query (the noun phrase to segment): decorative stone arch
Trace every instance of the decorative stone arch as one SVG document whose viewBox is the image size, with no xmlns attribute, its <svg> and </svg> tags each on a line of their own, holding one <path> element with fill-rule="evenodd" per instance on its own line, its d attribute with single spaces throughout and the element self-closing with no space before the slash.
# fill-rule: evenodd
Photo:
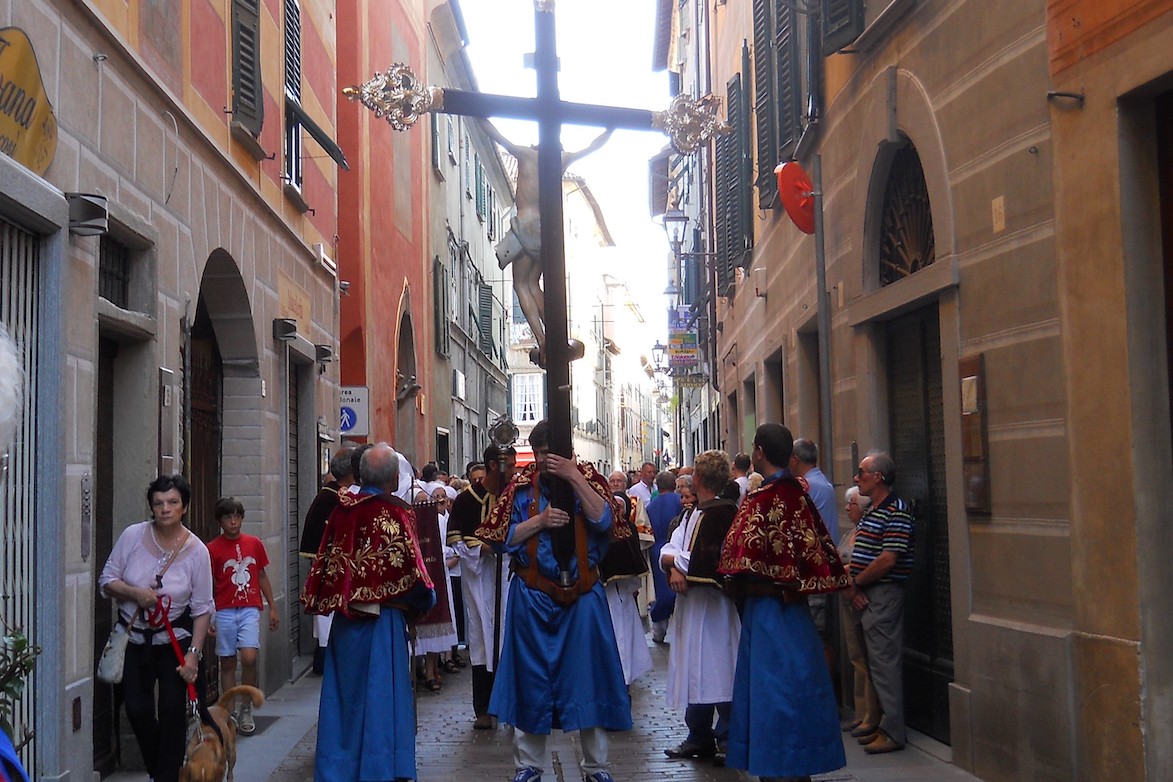
<svg viewBox="0 0 1173 782">
<path fill-rule="evenodd" d="M 199 297 L 209 317 L 222 363 L 223 380 L 221 403 L 221 442 L 227 444 L 247 443 L 249 448 L 221 447 L 220 492 L 240 498 L 250 510 L 256 509 L 254 518 L 263 519 L 265 507 L 262 498 L 262 466 L 265 458 L 262 433 L 265 417 L 262 406 L 258 332 L 248 291 L 238 264 L 228 251 L 218 248 L 209 255 L 200 280 Z"/>
<path fill-rule="evenodd" d="M 396 329 L 395 410 L 394 447 L 407 455 L 414 465 L 426 459 L 427 454 L 417 452 L 418 445 L 419 417 L 416 400 L 423 386 L 418 375 L 417 360 L 409 283 L 405 282 L 401 296 Z"/>
</svg>

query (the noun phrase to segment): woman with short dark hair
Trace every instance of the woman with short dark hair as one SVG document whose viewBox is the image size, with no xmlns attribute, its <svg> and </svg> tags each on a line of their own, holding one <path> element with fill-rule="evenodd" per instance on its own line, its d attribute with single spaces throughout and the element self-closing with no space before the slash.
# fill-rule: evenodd
<svg viewBox="0 0 1173 782">
<path fill-rule="evenodd" d="M 210 559 L 207 547 L 185 524 L 192 488 L 181 475 L 159 477 L 146 489 L 152 519 L 130 525 L 119 537 L 99 577 L 101 593 L 118 601 L 118 622 L 128 628 L 129 634 L 121 684 L 126 711 L 153 782 L 176 782 L 185 751 L 187 686 L 194 682 L 201 694 L 204 688 L 201 673 L 202 649 L 214 608 Z M 169 621 L 183 653 L 183 661 L 177 660 L 166 626 Z"/>
</svg>

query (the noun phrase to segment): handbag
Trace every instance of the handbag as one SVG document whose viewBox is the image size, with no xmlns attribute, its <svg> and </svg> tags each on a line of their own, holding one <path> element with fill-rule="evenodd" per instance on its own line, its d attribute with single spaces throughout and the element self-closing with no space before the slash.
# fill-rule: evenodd
<svg viewBox="0 0 1173 782">
<path fill-rule="evenodd" d="M 129 633 L 126 626 L 119 622 L 114 627 L 98 661 L 96 676 L 98 680 L 112 685 L 119 684 L 122 680 L 126 652 L 129 639 Z"/>
</svg>

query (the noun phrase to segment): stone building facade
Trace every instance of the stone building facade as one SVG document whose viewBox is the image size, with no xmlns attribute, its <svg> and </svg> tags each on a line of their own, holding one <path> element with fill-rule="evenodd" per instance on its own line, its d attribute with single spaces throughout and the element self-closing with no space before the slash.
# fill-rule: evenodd
<svg viewBox="0 0 1173 782">
<path fill-rule="evenodd" d="M 94 664 L 114 619 L 110 602 L 96 595 L 96 579 L 116 537 L 126 526 L 148 516 L 145 488 L 158 473 L 184 472 L 194 484 L 188 524 L 205 539 L 219 533 L 210 512 L 218 495 L 236 495 L 246 507 L 245 530 L 265 541 L 282 627 L 262 640 L 261 683 L 269 691 L 301 670 L 308 636 L 296 601 L 300 580 L 295 546 L 302 513 L 314 495 L 327 441 L 336 436 L 337 281 L 334 269 L 335 188 L 345 160 L 333 139 L 335 95 L 333 3 L 218 1 L 199 3 L 0 1 L 5 75 L 37 73 L 56 120 L 31 129 L 43 139 L 55 133 L 55 148 L 36 158 L 0 157 L 0 317 L 21 346 L 29 379 L 28 407 L 0 501 L 0 577 L 6 585 L 5 623 L 23 626 L 44 651 L 15 720 L 36 730 L 23 758 L 35 779 L 87 779 L 112 767 L 113 707 L 110 688 L 94 681 Z"/>
<path fill-rule="evenodd" d="M 733 0 L 713 7 L 686 3 L 670 18 L 686 57 L 700 56 L 709 66 L 686 88 L 722 95 L 735 134 L 716 142 L 708 187 L 692 196 L 705 250 L 716 253 L 719 381 L 725 449 L 744 450 L 759 422 L 780 421 L 823 445 L 824 468 L 842 486 L 849 485 L 858 459 L 874 448 L 892 451 L 900 470 L 896 489 L 916 506 L 917 565 L 907 595 L 905 653 L 906 699 L 911 727 L 950 745 L 954 762 L 988 780 L 1163 779 L 1169 776 L 1169 575 L 1159 563 L 1164 522 L 1158 491 L 1170 477 L 1168 148 L 1171 3 L 828 1 L 809 14 L 783 0 Z M 813 178 L 798 197 L 820 206 L 823 249 L 784 210 L 774 166 L 796 159 Z M 821 248 L 827 285 L 816 285 Z"/>
</svg>

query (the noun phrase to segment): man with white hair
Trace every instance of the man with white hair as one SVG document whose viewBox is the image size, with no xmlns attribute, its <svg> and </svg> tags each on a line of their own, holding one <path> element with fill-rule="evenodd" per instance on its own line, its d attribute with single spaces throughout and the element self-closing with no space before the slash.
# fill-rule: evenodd
<svg viewBox="0 0 1173 782">
<path fill-rule="evenodd" d="M 360 462 L 361 488 L 357 494 L 341 494 L 338 508 L 331 514 L 319 552 L 313 561 L 301 599 L 310 614 L 334 613 L 321 690 L 314 778 L 320 782 L 357 782 L 361 779 L 416 779 L 414 709 L 407 638 L 407 618 L 428 611 L 435 602 L 435 592 L 420 551 L 414 510 L 394 494 L 398 484 L 399 456 L 384 442 L 365 451 Z"/>
</svg>

